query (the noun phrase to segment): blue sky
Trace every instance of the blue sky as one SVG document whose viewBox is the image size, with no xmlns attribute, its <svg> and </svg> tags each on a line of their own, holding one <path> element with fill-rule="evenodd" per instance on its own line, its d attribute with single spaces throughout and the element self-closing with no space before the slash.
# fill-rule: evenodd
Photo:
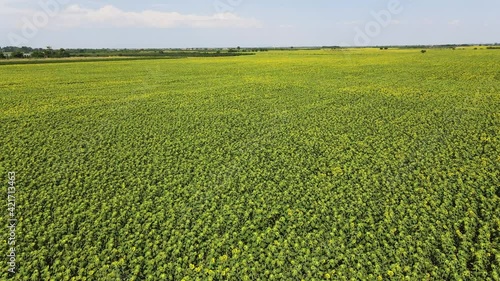
<svg viewBox="0 0 500 281">
<path fill-rule="evenodd" d="M 0 46 L 23 45 L 38 47 L 52 46 L 56 48 L 151 48 L 261 46 L 308 46 L 341 45 L 349 46 L 466 43 L 491 43 L 500 42 L 500 0 L 478 0 L 474 1 L 446 0 L 437 1 L 425 0 L 318 0 L 314 1 L 292 0 L 145 0 L 141 1 L 113 0 L 0 0 Z"/>
</svg>

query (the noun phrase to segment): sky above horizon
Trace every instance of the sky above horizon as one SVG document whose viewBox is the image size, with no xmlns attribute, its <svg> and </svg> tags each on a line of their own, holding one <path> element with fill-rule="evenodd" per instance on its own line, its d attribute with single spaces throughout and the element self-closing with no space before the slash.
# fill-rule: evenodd
<svg viewBox="0 0 500 281">
<path fill-rule="evenodd" d="M 201 47 L 236 47 L 338 46 L 410 45 L 478 43 L 482 44 L 500 42 L 500 0 L 459 1 L 445 0 L 440 1 L 422 0 L 328 0 L 307 1 L 299 0 L 206 0 L 163 1 L 151 0 L 136 1 L 121 0 L 0 0 L 0 46 L 20 45 L 35 47 L 51 46 L 55 48 L 178 48 Z"/>
</svg>

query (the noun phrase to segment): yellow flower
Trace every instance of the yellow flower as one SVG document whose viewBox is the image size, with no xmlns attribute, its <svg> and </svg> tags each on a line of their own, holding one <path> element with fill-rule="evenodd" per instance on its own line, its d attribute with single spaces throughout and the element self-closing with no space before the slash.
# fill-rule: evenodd
<svg viewBox="0 0 500 281">
<path fill-rule="evenodd" d="M 220 257 L 220 259 L 222 262 L 226 262 L 228 258 L 228 256 L 226 255 L 224 255 Z"/>
</svg>

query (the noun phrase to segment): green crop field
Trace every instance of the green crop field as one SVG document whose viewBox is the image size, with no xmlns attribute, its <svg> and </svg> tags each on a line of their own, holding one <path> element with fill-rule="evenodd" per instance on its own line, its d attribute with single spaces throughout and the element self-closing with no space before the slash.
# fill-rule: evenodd
<svg viewBox="0 0 500 281">
<path fill-rule="evenodd" d="M 418 50 L 395 50 L 362 49 L 354 50 L 274 51 L 241 57 L 82 62 L 0 66 L 0 173 L 4 194 L 1 280 L 8 278 L 7 263 L 11 248 L 7 223 L 12 216 L 16 218 L 15 231 L 15 280 L 437 280 L 500 280 L 500 52 L 495 50 L 430 50 L 424 54 Z M 15 186 L 15 208 L 7 209 L 7 186 Z"/>
</svg>

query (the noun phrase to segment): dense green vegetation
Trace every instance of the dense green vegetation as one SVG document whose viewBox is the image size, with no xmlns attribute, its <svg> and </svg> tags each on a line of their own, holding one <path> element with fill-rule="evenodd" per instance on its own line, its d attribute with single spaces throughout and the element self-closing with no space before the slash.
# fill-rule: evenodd
<svg viewBox="0 0 500 281">
<path fill-rule="evenodd" d="M 190 51 L 148 52 L 140 52 L 136 51 L 132 52 L 121 52 L 89 53 L 74 55 L 68 55 L 62 56 L 58 55 L 50 56 L 38 51 L 33 52 L 30 57 L 24 58 L 23 53 L 19 52 L 12 53 L 10 58 L 4 56 L 2 60 L 3 53 L 0 53 L 0 65 L 34 64 L 57 63 L 80 62 L 130 61 L 135 60 L 181 59 L 186 58 L 219 57 L 229 57 L 249 55 L 254 55 L 254 53 L 248 52 L 235 52 L 230 50 L 226 52 L 214 51 Z"/>
<path fill-rule="evenodd" d="M 54 50 L 49 45 L 46 49 L 38 48 L 24 47 L 0 47 L 0 59 L 23 59 L 22 61 L 18 60 L 12 61 L 0 61 L 0 65 L 8 64 L 27 63 L 25 64 L 36 63 L 42 63 L 42 60 L 32 60 L 35 59 L 45 59 L 51 61 L 55 61 L 52 59 L 71 58 L 113 58 L 117 57 L 138 58 L 175 58 L 198 57 L 223 57 L 247 55 L 252 55 L 256 52 L 263 52 L 269 50 L 265 48 L 246 48 L 212 49 L 208 48 L 194 49 L 62 49 Z"/>
<path fill-rule="evenodd" d="M 421 55 L 420 50 L 328 50 L 260 53 L 254 56 L 27 65 L 0 66 L 0 174 L 6 187 L 8 171 L 16 171 L 17 205 L 17 273 L 11 277 L 20 280 L 156 280 L 500 280 L 500 65 L 500 53 L 493 50 L 433 50 Z M 2 253 L 8 253 L 7 243 L 2 243 Z M 1 280 L 8 276 L 6 269 L 0 273 Z"/>
</svg>

